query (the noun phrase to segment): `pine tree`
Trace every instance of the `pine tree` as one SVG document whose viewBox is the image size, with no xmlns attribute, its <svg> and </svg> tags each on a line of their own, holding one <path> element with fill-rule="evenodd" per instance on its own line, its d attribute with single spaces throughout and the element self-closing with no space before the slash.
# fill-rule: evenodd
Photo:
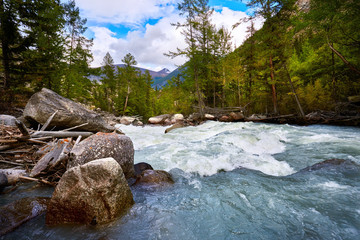
<svg viewBox="0 0 360 240">
<path fill-rule="evenodd" d="M 69 98 L 75 98 L 79 101 L 84 102 L 89 101 L 90 97 L 89 94 L 91 86 L 91 81 L 86 77 L 89 76 L 89 63 L 92 59 L 90 48 L 92 45 L 92 40 L 87 39 L 83 35 L 87 28 L 84 26 L 87 20 L 80 17 L 79 8 L 75 6 L 75 2 L 73 0 L 64 5 L 66 22 L 65 26 L 66 40 L 66 48 L 65 57 L 67 65 L 63 80 L 63 86 L 62 93 Z"/>
<path fill-rule="evenodd" d="M 101 87 L 102 91 L 104 94 L 105 102 L 103 102 L 102 107 L 104 109 L 109 112 L 113 112 L 114 111 L 114 107 L 113 94 L 115 90 L 116 82 L 115 75 L 114 62 L 109 52 L 107 52 L 103 59 L 102 68 L 102 74 L 101 83 L 102 83 Z"/>
</svg>

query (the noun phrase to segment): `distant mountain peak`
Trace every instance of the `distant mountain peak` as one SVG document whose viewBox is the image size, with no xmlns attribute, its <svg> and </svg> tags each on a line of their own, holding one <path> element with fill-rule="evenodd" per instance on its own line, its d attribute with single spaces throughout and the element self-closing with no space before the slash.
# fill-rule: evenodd
<svg viewBox="0 0 360 240">
<path fill-rule="evenodd" d="M 157 73 L 161 73 L 164 74 L 168 74 L 172 71 L 168 70 L 170 69 L 164 68 L 162 70 Z"/>
</svg>

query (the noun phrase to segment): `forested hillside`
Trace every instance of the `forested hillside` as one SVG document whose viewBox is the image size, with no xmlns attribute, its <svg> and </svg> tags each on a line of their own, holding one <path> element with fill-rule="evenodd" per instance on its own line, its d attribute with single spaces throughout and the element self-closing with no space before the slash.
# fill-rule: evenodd
<svg viewBox="0 0 360 240">
<path fill-rule="evenodd" d="M 175 27 L 182 32 L 186 42 L 186 48 L 166 53 L 170 57 L 185 56 L 187 60 L 186 64 L 180 68 L 181 75 L 174 75 L 167 85 L 161 89 L 150 88 L 153 81 L 149 73 L 136 71 L 136 58 L 130 53 L 123 57 L 123 67 L 114 70 L 114 62 L 110 54 L 104 55 L 103 66 L 100 70 L 91 69 L 89 65 L 92 59 L 91 50 L 92 41 L 84 37 L 86 19 L 81 18 L 74 0 L 64 4 L 58 0 L 32 1 L 0 0 L 1 35 L 0 66 L 1 101 L 0 109 L 20 104 L 36 91 L 44 87 L 54 90 L 64 96 L 85 104 L 92 108 L 98 108 L 120 115 L 140 115 L 146 118 L 156 114 L 181 112 L 185 114 L 198 111 L 203 115 L 205 107 L 246 107 L 246 114 L 258 113 L 279 114 L 295 113 L 302 115 L 315 110 L 333 110 L 338 102 L 347 101 L 349 96 L 360 95 L 360 16 L 358 12 L 360 8 L 360 2 L 351 0 L 279 0 L 249 0 L 249 6 L 254 11 L 253 15 L 234 24 L 234 28 L 246 22 L 251 24 L 247 31 L 247 40 L 237 49 L 232 48 L 230 33 L 233 29 L 216 28 L 212 20 L 213 10 L 208 5 L 208 0 L 184 0 L 178 6 L 179 13 L 186 18 L 186 22 L 174 23 Z M 262 17 L 265 21 L 262 29 L 256 30 L 253 23 L 256 17 Z M 100 82 L 89 80 L 90 75 L 100 75 Z"/>
</svg>

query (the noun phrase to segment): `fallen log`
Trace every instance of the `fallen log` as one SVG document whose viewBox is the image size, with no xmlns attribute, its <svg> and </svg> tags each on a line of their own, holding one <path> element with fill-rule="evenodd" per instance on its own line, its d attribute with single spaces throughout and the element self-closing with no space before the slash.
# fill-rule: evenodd
<svg viewBox="0 0 360 240">
<path fill-rule="evenodd" d="M 0 169 L 0 173 L 2 173 L 6 175 L 8 182 L 9 185 L 16 183 L 18 181 L 19 181 L 20 176 L 22 176 L 26 175 L 26 171 L 21 169 Z"/>
<path fill-rule="evenodd" d="M 90 132 L 77 132 L 51 131 L 38 131 L 31 135 L 32 138 L 45 137 L 52 136 L 50 137 L 61 138 L 76 137 L 81 136 L 86 138 L 87 137 L 91 136 L 94 133 Z"/>
</svg>

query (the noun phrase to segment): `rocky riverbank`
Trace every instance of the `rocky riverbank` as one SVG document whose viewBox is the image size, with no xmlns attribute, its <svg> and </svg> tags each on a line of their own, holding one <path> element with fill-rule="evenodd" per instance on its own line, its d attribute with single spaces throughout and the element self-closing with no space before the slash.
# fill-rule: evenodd
<svg viewBox="0 0 360 240">
<path fill-rule="evenodd" d="M 23 182 L 31 181 L 56 187 L 51 199 L 41 199 L 19 200 L 19 203 L 11 203 L 0 208 L 0 224 L 6 227 L 0 231 L 0 235 L 6 234 L 23 223 L 43 213 L 46 209 L 46 223 L 50 225 L 74 223 L 79 224 L 102 224 L 112 221 L 127 212 L 134 202 L 130 186 L 135 185 L 149 187 L 165 186 L 173 183 L 171 175 L 161 170 L 153 170 L 150 165 L 144 168 L 134 165 L 134 149 L 132 141 L 120 131 L 107 123 L 100 115 L 68 99 L 62 97 L 47 89 L 33 95 L 26 106 L 22 116 L 17 119 L 11 116 L 1 115 L 0 132 L 0 188 L 1 194 L 9 194 L 19 185 Z M 20 204 L 23 211 L 15 211 Z"/>
</svg>

